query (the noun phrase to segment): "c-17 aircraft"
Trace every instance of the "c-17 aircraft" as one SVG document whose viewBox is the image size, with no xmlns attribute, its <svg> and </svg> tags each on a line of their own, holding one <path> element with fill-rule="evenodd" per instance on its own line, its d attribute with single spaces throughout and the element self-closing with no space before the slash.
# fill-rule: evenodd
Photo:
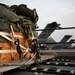
<svg viewBox="0 0 75 75">
<path fill-rule="evenodd" d="M 52 23 L 47 24 L 47 26 L 43 29 L 43 31 L 40 33 L 40 35 L 38 36 L 37 40 L 38 39 L 38 42 L 39 42 L 40 46 L 41 49 L 46 50 L 49 49 L 51 47 L 52 49 L 56 49 L 59 48 L 63 46 L 63 44 L 61 44 L 62 42 L 67 42 L 68 39 L 69 39 L 70 37 L 73 37 L 71 35 L 66 35 L 63 37 L 62 40 L 60 41 L 60 45 L 59 44 L 58 45 L 54 45 L 54 47 L 53 46 L 51 47 L 51 44 L 47 44 L 47 43 L 52 43 L 53 42 L 53 43 L 56 43 L 56 41 L 52 37 L 48 38 L 56 29 L 58 29 L 62 27 L 59 27 L 60 24 L 57 24 L 57 22 L 52 22 Z M 41 31 L 42 29 L 38 31 Z M 45 45 L 44 43 L 46 43 Z M 50 45 L 50 47 L 48 47 Z M 60 47 L 59 46 L 60 46 Z"/>
<path fill-rule="evenodd" d="M 69 49 L 75 49 L 75 45 L 71 45 L 75 42 L 75 39 L 70 39 L 70 41 L 66 44 L 66 48 Z"/>
<path fill-rule="evenodd" d="M 46 43 L 52 43 L 50 42 L 56 43 L 56 41 L 51 37 L 49 38 L 50 35 L 57 29 L 62 28 L 58 26 L 61 25 L 56 23 L 58 22 L 51 22 L 53 23 L 48 23 L 45 28 L 44 28 L 40 34 L 37 39 L 38 39 L 38 43 L 39 43 L 41 48 L 47 50 L 45 49 L 49 49 L 49 47 L 48 46 L 50 45 Z M 61 45 L 58 44 L 57 46 L 57 44 L 55 45 L 56 44 L 52 45 L 50 44 L 52 47 L 50 48 L 55 49 L 57 47 L 58 49 L 58 46 L 64 45 L 62 44 L 61 43 L 63 42 L 67 42 L 67 40 L 71 37 L 73 36 L 69 35 L 65 35 L 60 42 L 60 43 Z M 45 42 L 46 44 L 44 44 Z M 45 45 L 49 45 L 47 46 Z"/>
<path fill-rule="evenodd" d="M 60 24 L 57 24 L 57 22 L 51 22 L 53 23 L 48 23 L 41 33 L 40 34 L 37 39 L 38 39 L 38 43 L 40 44 L 40 48 L 44 50 L 48 49 L 46 45 L 47 44 L 42 44 L 45 43 L 50 35 L 54 32 L 57 27 L 58 29 Z M 52 38 L 51 40 L 53 40 Z M 49 29 L 51 30 L 48 30 Z"/>
<path fill-rule="evenodd" d="M 71 35 L 65 35 L 61 40 L 58 45 L 57 43 L 52 49 L 66 49 L 68 44 L 67 45 L 67 41 L 73 36 Z M 69 43 L 70 43 L 70 42 L 69 41 Z"/>
<path fill-rule="evenodd" d="M 67 48 L 67 45 L 69 46 L 68 48 L 70 47 L 71 48 L 71 46 L 69 46 L 70 45 L 70 42 L 73 42 L 73 41 L 69 41 L 69 43 L 67 44 L 66 42 L 70 39 L 70 37 L 72 37 L 72 35 L 66 35 L 62 38 L 62 40 L 59 42 L 59 44 L 51 44 L 51 43 L 58 43 L 52 37 L 49 38 L 49 37 L 55 30 L 60 30 L 60 29 L 74 29 L 75 27 L 69 27 L 69 28 L 61 28 L 61 27 L 59 27 L 60 24 L 57 24 L 57 22 L 54 22 L 47 24 L 47 26 L 44 29 L 41 29 L 39 31 L 43 31 L 40 34 L 37 39 L 38 39 L 38 41 L 42 49 L 45 49 L 46 50 L 46 49 L 58 49 L 58 48 L 61 49 L 62 48 L 63 49 L 63 48 L 66 49 Z M 63 42 L 63 43 L 62 43 Z M 47 43 L 48 43 L 48 44 Z M 50 43 L 50 44 L 49 43 Z M 69 44 L 69 45 L 68 45 Z M 50 45 L 50 46 L 49 46 Z"/>
<path fill-rule="evenodd" d="M 43 30 L 38 37 L 38 40 L 39 44 L 43 44 L 45 41 L 46 43 L 46 41 L 50 35 L 54 32 L 57 27 L 58 29 L 60 24 L 57 24 L 57 22 L 51 22 L 53 23 L 48 23 L 47 25 Z M 51 30 L 48 30 L 49 29 Z"/>
</svg>

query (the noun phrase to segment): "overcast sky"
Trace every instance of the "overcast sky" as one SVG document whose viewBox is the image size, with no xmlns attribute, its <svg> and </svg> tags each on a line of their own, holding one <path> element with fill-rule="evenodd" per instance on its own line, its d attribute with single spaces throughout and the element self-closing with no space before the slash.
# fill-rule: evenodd
<svg viewBox="0 0 75 75">
<path fill-rule="evenodd" d="M 34 9 L 35 7 L 39 16 L 39 19 L 37 25 L 38 23 L 39 29 L 41 28 L 42 30 L 47 24 L 48 23 L 52 23 L 50 22 L 56 21 L 56 22 L 61 24 L 60 27 L 75 27 L 75 0 L 0 0 L 0 3 L 3 3 L 9 5 L 9 6 L 12 5 L 16 4 L 17 5 L 22 4 L 26 4 L 29 8 Z M 63 30 L 59 31 L 59 29 L 57 32 L 57 30 L 52 33 L 51 37 L 53 37 L 57 42 L 61 40 L 63 37 L 63 36 L 67 34 L 68 35 L 72 35 L 72 36 L 71 40 L 72 38 L 75 39 L 75 29 L 71 29 L 73 30 Z"/>
</svg>

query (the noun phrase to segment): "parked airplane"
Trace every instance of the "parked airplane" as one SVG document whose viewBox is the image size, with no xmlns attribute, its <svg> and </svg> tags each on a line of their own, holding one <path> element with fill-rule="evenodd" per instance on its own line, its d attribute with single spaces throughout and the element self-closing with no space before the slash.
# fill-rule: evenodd
<svg viewBox="0 0 75 75">
<path fill-rule="evenodd" d="M 57 27 L 58 29 L 60 24 L 57 24 L 57 22 L 53 22 L 48 24 L 47 25 L 44 29 L 40 34 L 38 37 L 38 40 L 39 44 L 45 43 L 48 37 L 54 32 Z M 53 28 L 49 30 L 48 31 L 49 28 Z"/>
<path fill-rule="evenodd" d="M 58 28 L 60 24 L 57 24 L 57 22 L 53 22 L 48 24 L 47 24 L 43 31 L 42 31 L 38 37 L 38 43 L 40 44 L 40 48 L 43 50 L 47 50 L 48 49 L 46 45 L 47 44 L 42 44 L 45 43 L 50 35 L 54 32 L 56 28 Z M 46 30 L 50 28 L 51 28 L 51 30 Z M 54 38 L 50 39 L 53 40 L 53 39 Z"/>
<path fill-rule="evenodd" d="M 73 41 L 70 41 L 68 44 L 67 41 L 73 36 L 71 35 L 66 35 L 61 39 L 60 44 L 56 44 L 52 49 L 63 49 L 67 48 L 69 43 Z"/>
<path fill-rule="evenodd" d="M 71 45 L 75 42 L 75 39 L 71 39 L 67 44 L 67 48 L 70 49 L 75 49 L 75 45 Z"/>
</svg>

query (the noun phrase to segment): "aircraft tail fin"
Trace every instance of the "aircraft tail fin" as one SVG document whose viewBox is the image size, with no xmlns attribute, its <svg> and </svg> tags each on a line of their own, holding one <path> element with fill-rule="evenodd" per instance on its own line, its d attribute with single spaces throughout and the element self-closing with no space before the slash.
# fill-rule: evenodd
<svg viewBox="0 0 75 75">
<path fill-rule="evenodd" d="M 60 43 L 65 42 L 67 42 L 68 41 L 71 36 L 72 38 L 72 35 L 66 35 L 61 39 Z"/>
<path fill-rule="evenodd" d="M 71 45 L 75 40 L 75 39 L 72 39 L 67 43 Z"/>
<path fill-rule="evenodd" d="M 60 24 L 57 24 L 57 22 L 53 22 L 48 24 L 47 24 L 43 31 L 42 31 L 38 37 L 38 41 L 41 42 L 45 42 L 48 37 L 52 34 L 57 27 L 59 27 Z M 51 28 L 51 29 L 50 30 L 50 28 Z"/>
</svg>

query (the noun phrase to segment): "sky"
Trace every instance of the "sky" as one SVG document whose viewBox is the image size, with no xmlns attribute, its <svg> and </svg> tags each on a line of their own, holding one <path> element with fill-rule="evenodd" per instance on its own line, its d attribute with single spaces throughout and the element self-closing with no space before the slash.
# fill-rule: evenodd
<svg viewBox="0 0 75 75">
<path fill-rule="evenodd" d="M 0 0 L 0 3 L 3 3 L 10 6 L 16 4 L 17 5 L 22 4 L 26 4 L 29 8 L 34 9 L 35 7 L 39 17 L 39 19 L 37 23 L 39 27 L 39 29 L 43 29 L 48 23 L 51 23 L 55 21 L 60 24 L 61 24 L 60 27 L 75 27 L 75 0 Z M 72 35 L 71 39 L 75 39 L 75 29 L 72 29 L 68 30 L 56 30 L 52 33 L 51 37 L 56 41 L 59 42 L 64 36 L 65 35 Z M 41 33 L 39 32 L 38 32 L 39 34 Z"/>
</svg>

